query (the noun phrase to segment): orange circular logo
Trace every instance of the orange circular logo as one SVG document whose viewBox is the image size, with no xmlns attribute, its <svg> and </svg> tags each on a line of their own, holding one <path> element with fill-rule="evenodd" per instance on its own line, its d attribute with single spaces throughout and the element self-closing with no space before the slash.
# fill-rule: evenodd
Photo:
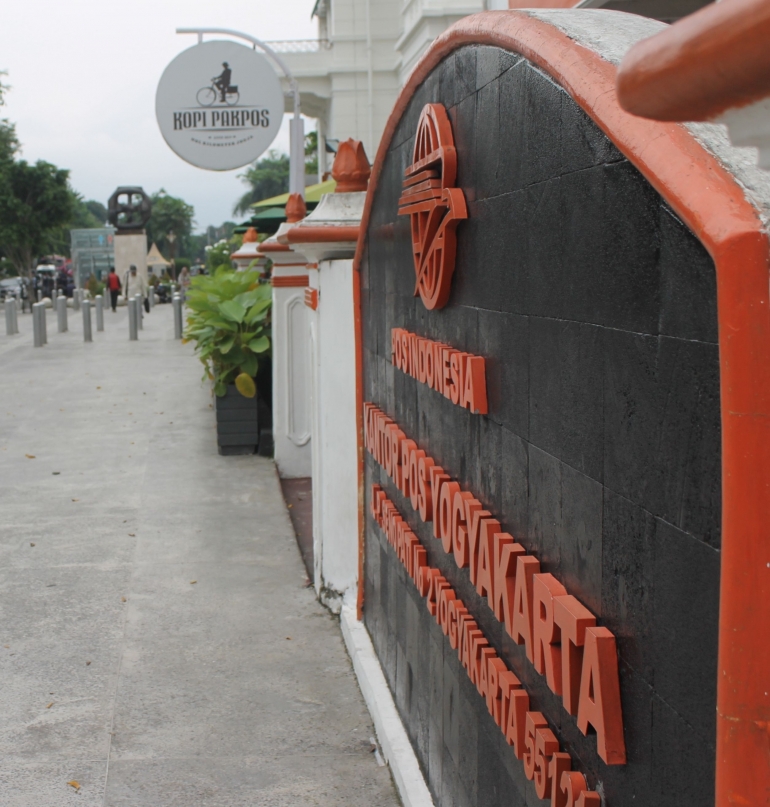
<svg viewBox="0 0 770 807">
<path fill-rule="evenodd" d="M 405 171 L 402 194 L 399 200 L 399 215 L 409 215 L 416 275 L 415 296 L 419 295 L 428 310 L 443 308 L 449 298 L 456 257 L 456 225 L 468 216 L 464 194 L 455 185 L 457 169 L 457 156 L 450 123 L 445 107 L 440 104 L 428 104 L 423 108 L 418 124 L 412 163 Z"/>
</svg>

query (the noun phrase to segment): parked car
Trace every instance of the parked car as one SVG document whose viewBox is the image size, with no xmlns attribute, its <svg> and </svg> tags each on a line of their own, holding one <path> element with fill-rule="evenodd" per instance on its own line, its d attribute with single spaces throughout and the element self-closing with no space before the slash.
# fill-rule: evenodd
<svg viewBox="0 0 770 807">
<path fill-rule="evenodd" d="M 0 280 L 0 299 L 3 300 L 10 296 L 20 300 L 22 293 L 22 279 L 19 277 L 13 277 Z"/>
<path fill-rule="evenodd" d="M 35 272 L 35 288 L 38 300 L 44 297 L 51 298 L 53 295 L 53 291 L 55 284 L 57 271 L 55 266 L 50 264 L 37 265 Z"/>
</svg>

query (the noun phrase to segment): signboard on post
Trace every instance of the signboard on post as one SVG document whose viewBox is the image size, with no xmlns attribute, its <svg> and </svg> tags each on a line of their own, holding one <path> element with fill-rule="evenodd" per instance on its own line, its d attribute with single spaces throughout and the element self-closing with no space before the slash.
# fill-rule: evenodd
<svg viewBox="0 0 770 807">
<path fill-rule="evenodd" d="M 284 99 L 279 80 L 267 59 L 255 50 L 233 42 L 220 40 L 200 43 L 180 53 L 166 68 L 159 83 L 156 95 L 156 115 L 161 132 L 168 145 L 179 156 L 196 167 L 221 171 L 235 169 L 251 163 L 267 150 L 277 135 L 284 113 Z"/>
</svg>

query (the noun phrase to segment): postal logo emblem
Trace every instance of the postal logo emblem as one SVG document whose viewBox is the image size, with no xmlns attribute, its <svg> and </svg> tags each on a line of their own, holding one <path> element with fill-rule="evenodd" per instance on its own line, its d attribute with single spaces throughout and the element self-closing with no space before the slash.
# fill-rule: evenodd
<svg viewBox="0 0 770 807">
<path fill-rule="evenodd" d="M 445 107 L 439 104 L 428 104 L 423 109 L 418 123 L 412 163 L 405 171 L 402 194 L 399 200 L 399 215 L 410 215 L 412 244 L 416 275 L 415 296 L 419 295 L 428 310 L 439 309 L 445 306 L 449 298 L 456 255 L 456 229 L 458 222 L 468 217 L 463 191 L 455 187 L 457 168 L 457 156 L 450 122 Z"/>
</svg>

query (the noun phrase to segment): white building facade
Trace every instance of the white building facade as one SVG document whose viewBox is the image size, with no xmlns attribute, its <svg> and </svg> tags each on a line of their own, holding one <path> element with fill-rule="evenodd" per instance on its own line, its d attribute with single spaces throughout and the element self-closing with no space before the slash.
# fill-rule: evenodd
<svg viewBox="0 0 770 807">
<path fill-rule="evenodd" d="M 453 23 L 465 16 L 487 10 L 501 10 L 531 6 L 562 8 L 606 8 L 624 11 L 671 22 L 707 4 L 710 0 L 366 0 L 365 0 L 316 0 L 312 13 L 318 24 L 318 39 L 269 43 L 288 65 L 299 83 L 302 111 L 306 116 L 317 119 L 319 135 L 319 171 L 322 175 L 330 165 L 324 146 L 325 140 L 338 141 L 351 137 L 362 142 L 370 159 L 374 159 L 381 136 L 400 88 L 429 44 Z M 291 100 L 287 95 L 287 111 L 291 111 Z M 285 93 L 289 89 L 287 81 L 283 79 Z"/>
<path fill-rule="evenodd" d="M 326 139 L 337 141 L 351 137 L 362 142 L 368 155 L 373 159 L 382 133 L 401 86 L 428 45 L 442 32 L 460 18 L 483 10 L 509 7 L 507 0 L 317 0 L 312 12 L 318 23 L 318 39 L 294 42 L 271 42 L 271 46 L 281 54 L 299 83 L 303 114 L 318 120 L 319 140 L 319 171 L 322 175 L 330 165 L 324 146 Z"/>
</svg>

